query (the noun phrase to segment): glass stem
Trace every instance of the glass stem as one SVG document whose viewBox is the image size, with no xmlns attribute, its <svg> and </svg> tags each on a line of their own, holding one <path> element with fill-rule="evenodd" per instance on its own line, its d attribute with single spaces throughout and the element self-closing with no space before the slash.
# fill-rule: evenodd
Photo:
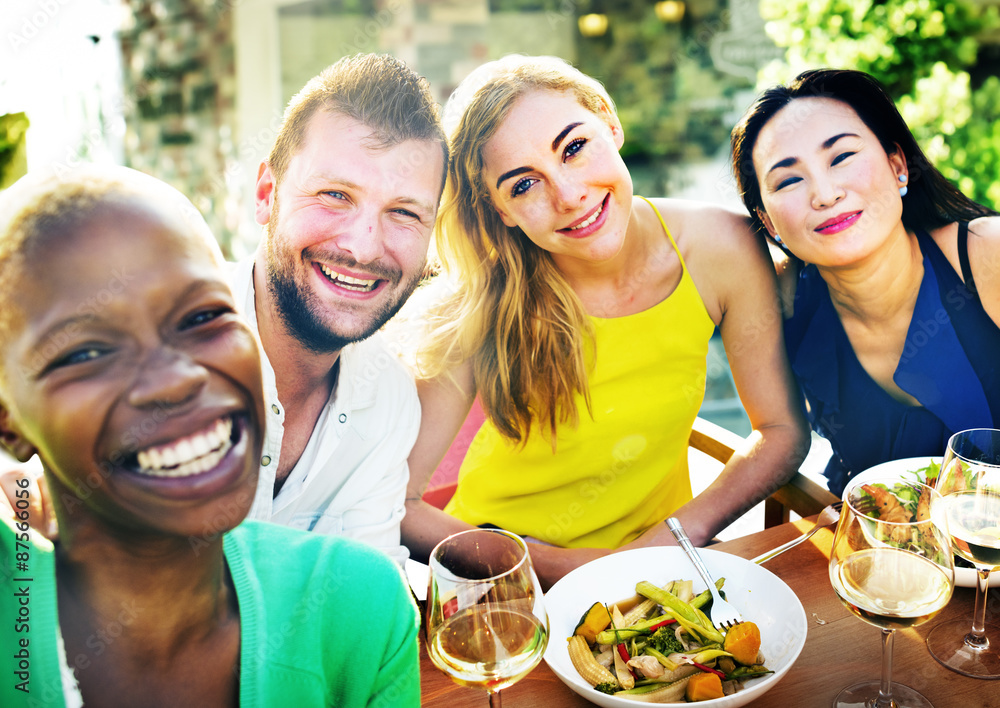
<svg viewBox="0 0 1000 708">
<path fill-rule="evenodd" d="M 895 708 L 892 698 L 892 664 L 894 637 L 894 630 L 888 629 L 882 629 L 882 666 L 879 696 L 873 708 Z"/>
<path fill-rule="evenodd" d="M 965 644 L 974 650 L 986 650 L 989 646 L 989 641 L 985 635 L 985 616 L 987 592 L 990 572 L 990 568 L 977 567 L 977 586 L 975 598 L 974 613 L 972 631 L 965 637 Z"/>
<path fill-rule="evenodd" d="M 488 694 L 489 696 L 489 704 L 490 708 L 502 708 L 501 703 L 501 698 L 500 691 L 493 691 Z"/>
</svg>

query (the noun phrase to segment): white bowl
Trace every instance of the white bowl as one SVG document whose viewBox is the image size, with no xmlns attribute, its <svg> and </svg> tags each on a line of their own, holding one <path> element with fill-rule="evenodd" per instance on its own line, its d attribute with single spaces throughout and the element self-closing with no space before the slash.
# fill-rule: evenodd
<svg viewBox="0 0 1000 708">
<path fill-rule="evenodd" d="M 911 474 L 926 467 L 932 462 L 941 463 L 944 458 L 939 457 L 915 457 L 889 461 L 872 467 L 851 478 L 846 485 L 845 490 L 859 481 L 864 483 L 877 478 L 898 476 L 902 481 L 917 481 L 917 475 Z M 976 588 L 976 572 L 972 568 L 955 566 L 955 584 L 959 587 Z M 995 572 L 990 575 L 989 588 L 1000 587 L 1000 572 Z M 921 475 L 920 481 L 924 481 Z"/>
<path fill-rule="evenodd" d="M 661 586 L 672 580 L 692 580 L 696 595 L 707 587 L 680 547 L 652 547 L 619 552 L 588 563 L 569 573 L 556 583 L 545 596 L 551 635 L 544 658 L 551 669 L 569 688 L 589 701 L 605 708 L 635 708 L 639 703 L 596 691 L 578 673 L 569 659 L 566 641 L 585 611 L 595 602 L 614 603 L 634 596 L 636 583 L 645 580 Z M 745 705 L 774 686 L 791 667 L 803 648 L 807 632 L 807 619 L 801 604 L 794 592 L 781 580 L 765 568 L 739 557 L 709 549 L 699 550 L 713 578 L 726 578 L 723 588 L 729 601 L 739 609 L 745 619 L 756 623 L 760 628 L 765 665 L 775 673 L 760 678 L 748 680 L 742 690 L 732 695 L 698 703 L 705 708 L 735 708 Z"/>
</svg>

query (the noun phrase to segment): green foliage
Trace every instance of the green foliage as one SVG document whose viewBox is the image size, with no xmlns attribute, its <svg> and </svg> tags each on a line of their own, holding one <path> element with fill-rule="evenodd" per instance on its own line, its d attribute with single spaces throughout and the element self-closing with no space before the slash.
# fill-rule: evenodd
<svg viewBox="0 0 1000 708">
<path fill-rule="evenodd" d="M 0 186 L 8 181 L 8 170 L 12 169 L 20 148 L 22 147 L 29 124 L 27 116 L 23 112 L 0 115 Z M 16 174 L 12 177 L 20 176 Z"/>
<path fill-rule="evenodd" d="M 787 64 L 792 76 L 804 69 L 822 65 L 854 68 L 874 75 L 895 95 L 911 92 L 916 80 L 926 75 L 926 69 L 938 62 L 954 67 L 963 67 L 974 63 L 978 44 L 973 35 L 989 26 L 993 13 L 986 13 L 974 3 L 957 0 L 887 0 L 881 3 L 869 0 L 761 0 L 761 15 L 767 22 L 767 32 L 777 44 L 788 48 Z"/>
<path fill-rule="evenodd" d="M 963 192 L 978 202 L 1000 210 L 1000 79 L 992 75 L 971 94 L 971 117 L 956 128 L 943 148 L 948 152 L 936 162 L 947 178 L 956 183 Z"/>
<path fill-rule="evenodd" d="M 720 74 L 714 67 L 709 51 L 710 40 L 725 24 L 722 15 L 725 4 L 703 6 L 696 15 L 690 8 L 681 24 L 664 23 L 655 16 L 654 3 L 647 0 L 622 0 L 600 6 L 596 3 L 580 2 L 579 12 L 601 9 L 609 16 L 609 30 L 603 37 L 581 38 L 577 65 L 582 71 L 602 81 L 615 101 L 625 134 L 625 145 L 621 153 L 632 166 L 638 164 L 664 165 L 701 160 L 716 153 L 721 145 L 727 145 L 731 124 L 719 108 L 735 91 L 748 87 L 745 79 Z"/>
<path fill-rule="evenodd" d="M 490 0 L 489 5 L 490 14 L 508 12 L 512 13 L 533 12 L 572 12 L 577 4 L 576 0 Z"/>
<path fill-rule="evenodd" d="M 995 6 L 988 8 L 968 0 L 761 0 L 761 15 L 768 21 L 767 32 L 778 45 L 786 48 L 785 62 L 771 64 L 760 71 L 759 82 L 763 87 L 786 81 L 805 69 L 823 66 L 853 68 L 870 73 L 887 87 L 924 150 L 935 165 L 969 197 L 1000 210 L 1000 82 L 993 76 L 973 92 L 965 69 L 975 63 L 978 49 L 977 36 L 1000 25 Z"/>
</svg>

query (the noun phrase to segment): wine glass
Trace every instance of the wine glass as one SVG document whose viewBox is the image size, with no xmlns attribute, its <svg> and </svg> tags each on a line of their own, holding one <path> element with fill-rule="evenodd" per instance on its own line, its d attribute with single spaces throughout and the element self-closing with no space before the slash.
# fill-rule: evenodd
<svg viewBox="0 0 1000 708">
<path fill-rule="evenodd" d="M 954 587 L 953 553 L 942 515 L 941 497 L 931 486 L 903 481 L 898 477 L 888 477 L 851 485 L 844 494 L 845 503 L 835 534 L 829 568 L 832 585 L 837 595 L 852 613 L 882 630 L 882 672 L 880 681 L 872 680 L 852 685 L 842 690 L 834 702 L 834 708 L 931 708 L 931 703 L 914 689 L 891 681 L 893 638 L 896 629 L 917 626 L 934 617 L 950 600 Z"/>
<path fill-rule="evenodd" d="M 952 670 L 970 677 L 993 679 L 1000 678 L 1000 627 L 985 622 L 986 597 L 990 572 L 1000 565 L 1000 429 L 975 429 L 958 432 L 950 438 L 935 488 L 942 494 L 955 553 L 975 565 L 977 573 L 977 586 L 971 631 L 967 620 L 956 620 L 939 624 L 928 634 L 927 645 L 932 655 L 941 663 Z"/>
<path fill-rule="evenodd" d="M 533 569 L 525 542 L 517 535 L 498 529 L 473 529 L 454 534 L 437 545 L 429 558 L 429 583 L 426 611 L 427 651 L 433 663 L 460 685 L 487 689 L 491 708 L 501 708 L 500 690 L 520 680 L 540 662 L 547 644 L 549 632 L 541 587 Z"/>
</svg>

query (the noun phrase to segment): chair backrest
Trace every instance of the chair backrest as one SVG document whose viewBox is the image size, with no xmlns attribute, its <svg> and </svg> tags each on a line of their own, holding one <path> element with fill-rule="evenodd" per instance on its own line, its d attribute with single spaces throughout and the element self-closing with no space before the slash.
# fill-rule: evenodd
<svg viewBox="0 0 1000 708">
<path fill-rule="evenodd" d="M 788 521 L 792 511 L 803 517 L 818 514 L 825 506 L 839 500 L 834 494 L 800 472 L 796 472 L 793 478 L 766 499 L 764 509 L 764 527 L 768 528 Z M 688 442 L 691 449 L 697 450 L 724 464 L 743 443 L 745 438 L 703 418 L 697 417 Z"/>
</svg>

